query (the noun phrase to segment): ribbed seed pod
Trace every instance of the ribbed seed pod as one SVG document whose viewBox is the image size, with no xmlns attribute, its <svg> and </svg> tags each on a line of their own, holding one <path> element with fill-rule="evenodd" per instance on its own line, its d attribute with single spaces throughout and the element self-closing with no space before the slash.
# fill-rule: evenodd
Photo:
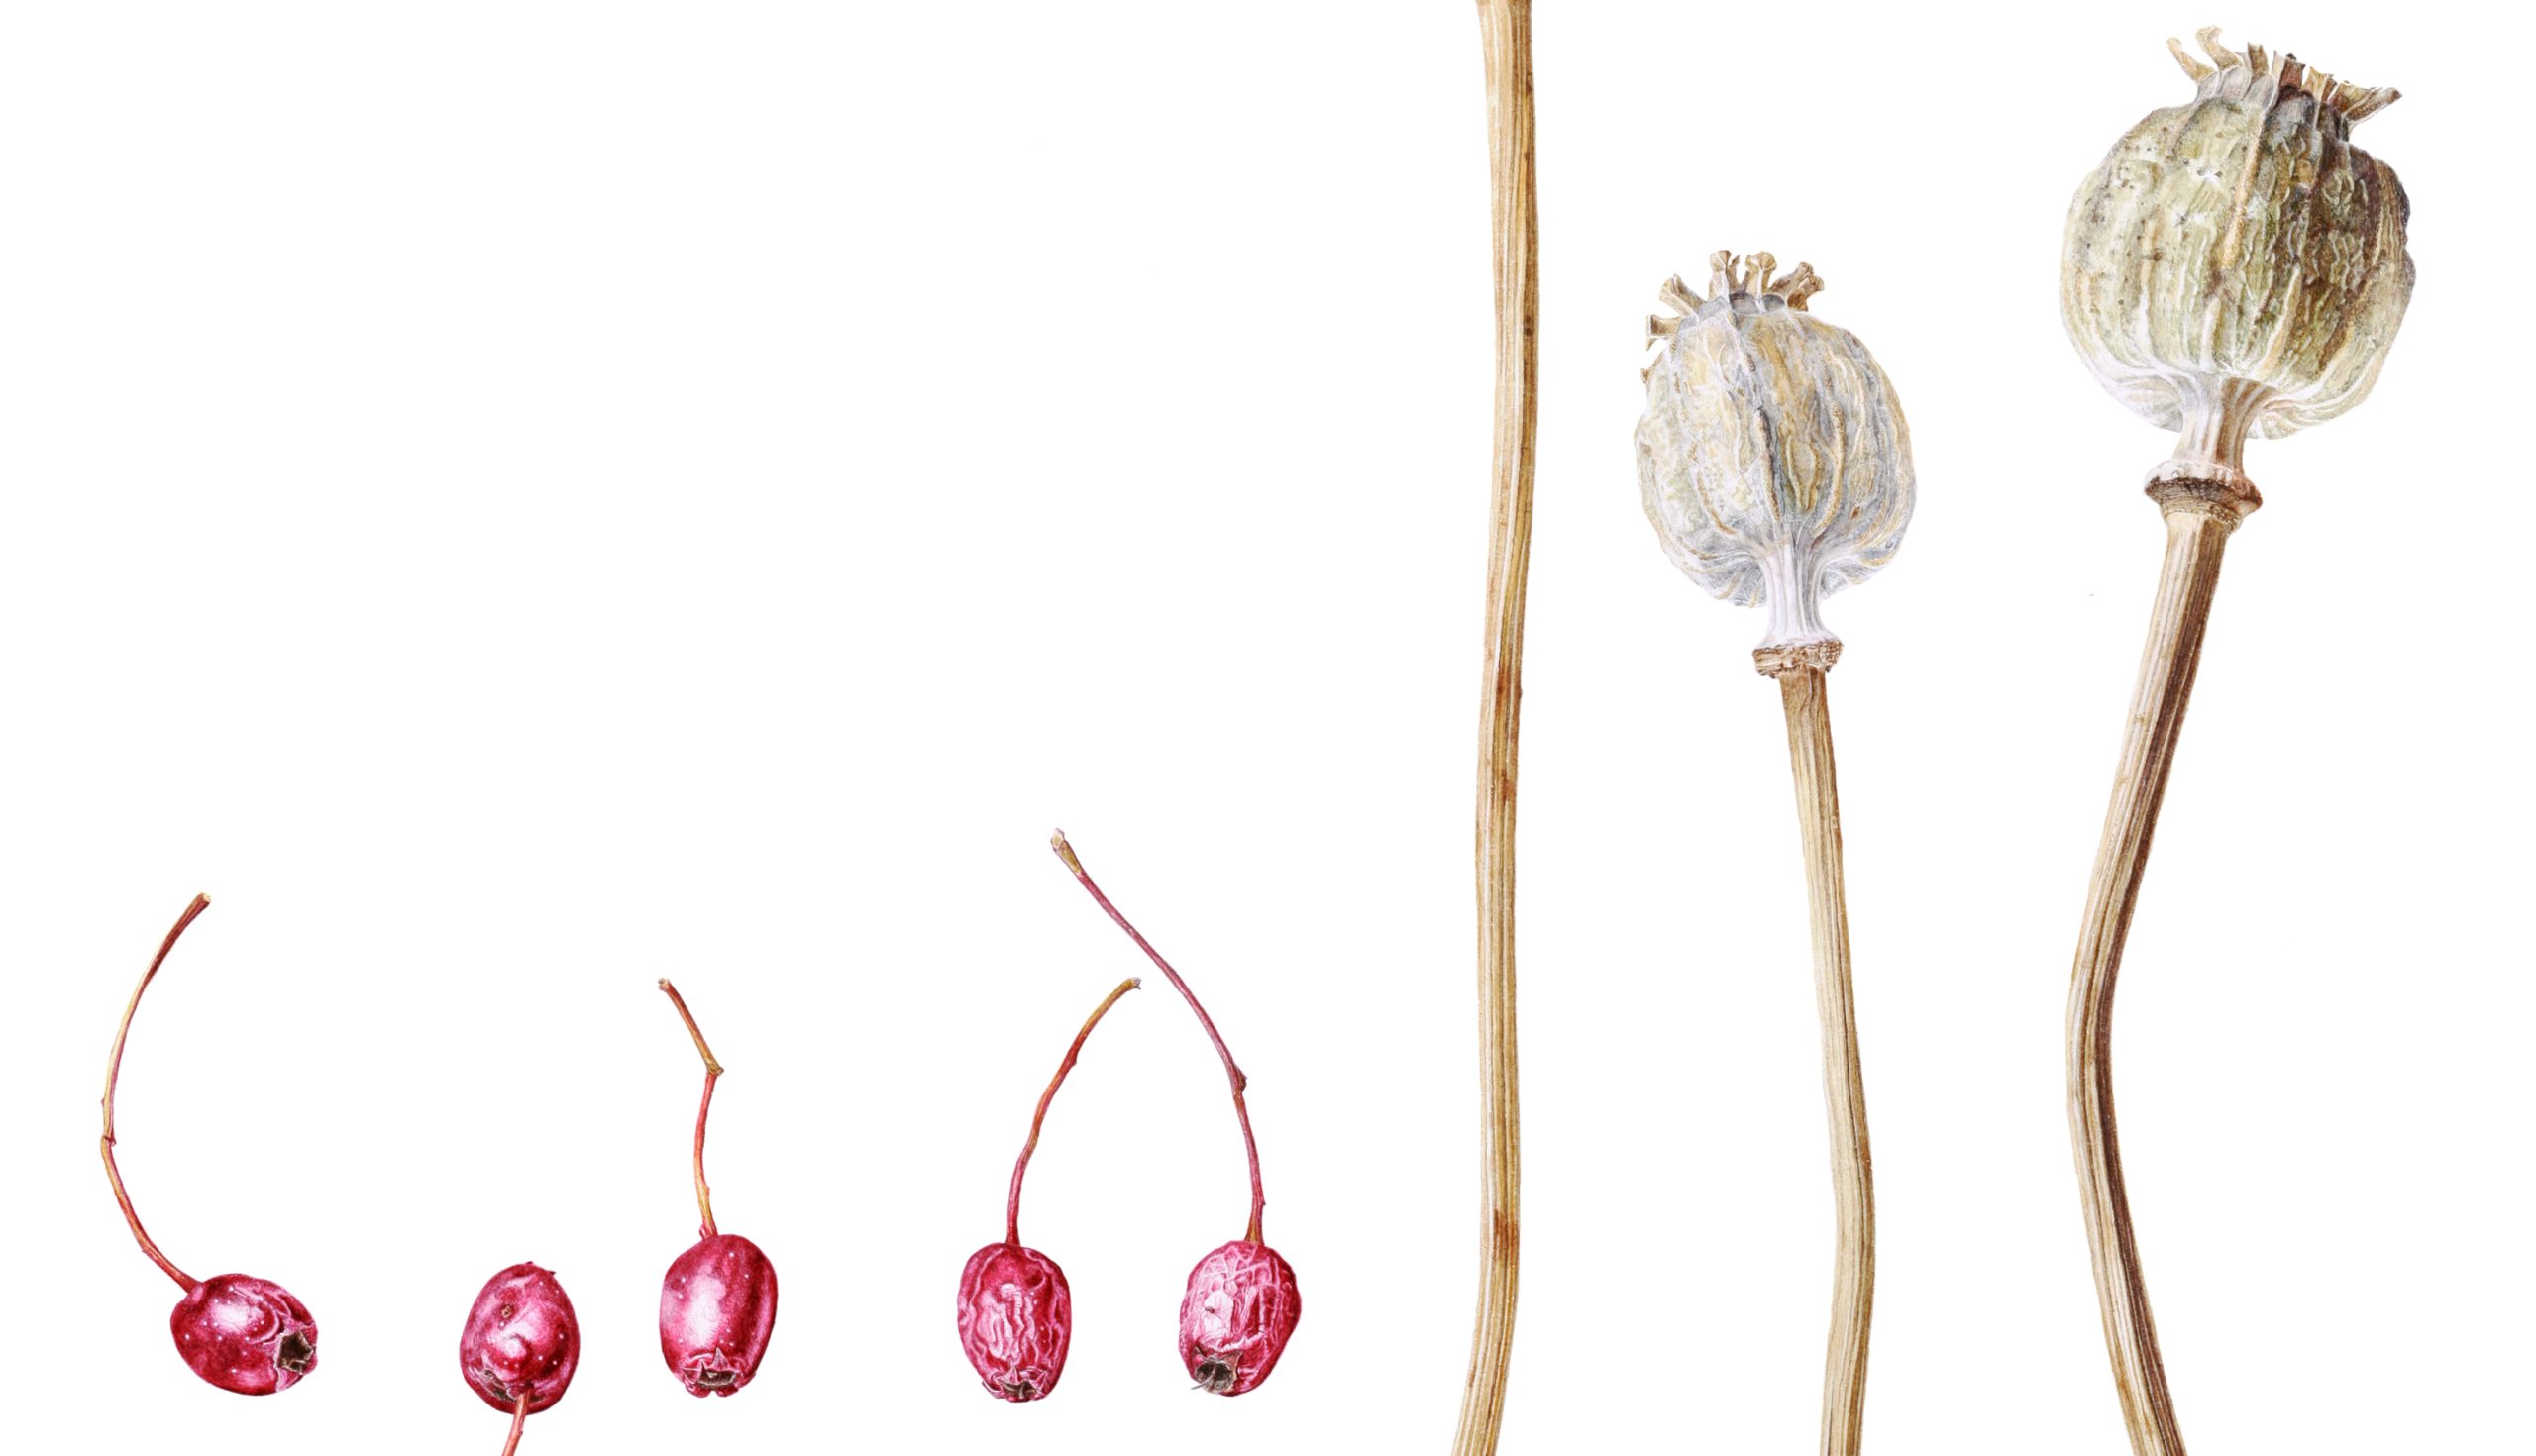
<svg viewBox="0 0 2536 1456">
<path fill-rule="evenodd" d="M 2168 43 L 2197 89 L 2191 102 L 2154 111 L 2127 134 L 2076 191 L 2066 223 L 2061 291 L 2064 320 L 2075 347 L 2106 389 L 2155 424 L 2183 432 L 2176 460 L 2242 471 L 2242 444 L 2250 428 L 2275 439 L 2350 409 L 2371 390 L 2405 310 L 2415 273 L 2405 248 L 2407 197 L 2390 167 L 2348 142 L 2350 127 L 2397 99 L 2393 89 L 2357 87 L 2253 45 L 2241 55 L 2219 44 L 2215 26 L 2198 33 L 2211 64 Z"/>
<path fill-rule="evenodd" d="M 1649 318 L 1649 334 L 1666 345 L 1646 374 L 1647 405 L 1635 437 L 1644 505 L 1672 562 L 1715 596 L 1769 610 L 1764 654 L 1800 649 L 1837 653 L 1838 640 L 1819 620 L 1819 598 L 1869 576 L 1891 559 L 1909 522 L 1915 491 L 1906 422 L 1890 382 L 1858 339 L 1807 313 L 1806 301 L 1824 285 L 1808 263 L 1773 279 L 1774 257 L 1712 255 L 1711 296 L 1703 300 L 1675 276 L 1659 293 L 1681 316 Z"/>
<path fill-rule="evenodd" d="M 1712 255 L 1711 296 L 1703 301 L 1675 276 L 1659 292 L 1681 315 L 1648 319 L 1649 334 L 1666 345 L 1644 374 L 1648 401 L 1635 438 L 1644 504 L 1670 559 L 1714 596 L 1768 608 L 1769 627 L 1753 663 L 1780 687 L 1797 805 L 1822 1051 L 1836 1234 L 1818 1450 L 1825 1456 L 1858 1456 L 1875 1281 L 1872 1164 L 1852 985 L 1827 677 L 1842 648 L 1817 615 L 1820 596 L 1868 577 L 1892 558 L 1908 525 L 1916 494 L 1907 426 L 1889 380 L 1856 337 L 1812 318 L 1805 305 L 1823 283 L 1807 263 L 1777 279 L 1771 255 Z"/>
<path fill-rule="evenodd" d="M 2348 142 L 2350 127 L 2396 99 L 2393 90 L 2356 87 L 2251 45 L 2243 56 L 2220 45 L 2213 27 L 2198 34 L 2209 64 L 2167 43 L 2196 87 L 2191 102 L 2151 113 L 2122 139 L 2078 190 L 2067 219 L 2061 284 L 2064 319 L 2073 342 L 2103 386 L 2153 422 L 2180 432 L 2173 455 L 2151 472 L 2147 489 L 2166 522 L 2165 554 L 2073 962 L 2064 1046 L 2068 1118 L 2108 1358 L 2135 1456 L 2182 1456 L 2185 1449 L 2145 1285 L 2122 1161 L 2112 1074 L 2112 1009 L 2131 924 L 2199 664 L 2227 543 L 2262 498 L 2242 469 L 2243 444 L 2252 429 L 2276 438 L 2352 408 L 2373 386 L 2409 298 L 2414 269 L 2403 246 L 2409 204 L 2392 171 Z"/>
</svg>

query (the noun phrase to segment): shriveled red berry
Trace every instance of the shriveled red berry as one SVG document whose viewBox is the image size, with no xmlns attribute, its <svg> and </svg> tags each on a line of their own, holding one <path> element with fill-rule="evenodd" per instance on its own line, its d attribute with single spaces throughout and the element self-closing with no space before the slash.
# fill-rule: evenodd
<svg viewBox="0 0 2536 1456">
<path fill-rule="evenodd" d="M 1244 1099 L 1247 1081 L 1210 1017 L 1180 975 L 1124 916 L 1094 882 L 1061 831 L 1052 836 L 1051 848 L 1095 901 L 1140 948 L 1185 998 L 1223 1063 L 1249 1165 L 1252 1200 L 1245 1236 L 1219 1247 L 1201 1259 L 1190 1275 L 1181 1311 L 1180 1342 L 1186 1368 L 1200 1388 L 1224 1396 L 1243 1395 L 1265 1381 L 1281 1356 L 1300 1318 L 1300 1299 L 1293 1268 L 1260 1240 L 1265 1198 L 1256 1143 Z"/>
<path fill-rule="evenodd" d="M 975 1252 L 961 1276 L 957 1305 L 958 1329 L 962 1347 L 990 1394 L 1017 1404 L 1039 1399 L 1052 1392 L 1063 1370 L 1070 1340 L 1072 1317 L 1070 1290 L 1062 1270 L 1049 1256 L 1016 1244 L 992 1244 Z"/>
<path fill-rule="evenodd" d="M 1008 1191 L 1006 1240 L 978 1249 L 963 1269 L 957 1300 L 958 1330 L 963 1350 L 990 1393 L 1014 1404 L 1032 1401 L 1050 1394 L 1061 1375 L 1071 1335 L 1071 1297 L 1063 1271 L 1051 1258 L 1019 1243 L 1018 1224 L 1023 1180 L 1054 1095 L 1075 1066 L 1091 1033 L 1118 1000 L 1141 984 L 1130 978 L 1113 988 L 1083 1024 L 1037 1103 L 1026 1141 L 1015 1163 Z"/>
<path fill-rule="evenodd" d="M 318 1329 L 308 1308 L 281 1287 L 264 1279 L 226 1273 L 200 1282 L 182 1298 L 170 1316 L 170 1328 L 179 1354 L 198 1377 L 224 1390 L 247 1395 L 268 1395 L 288 1388 L 316 1367 Z"/>
<path fill-rule="evenodd" d="M 563 1397 L 574 1375 L 579 1356 L 580 1328 L 571 1302 L 554 1274 L 529 1262 L 503 1269 L 483 1286 L 467 1318 L 459 1350 L 464 1378 L 488 1405 L 510 1414 L 526 1397 L 526 1413 L 543 1412 Z"/>
<path fill-rule="evenodd" d="M 1180 1317 L 1180 1346 L 1187 1372 L 1200 1387 L 1224 1397 L 1245 1394 L 1267 1380 L 1300 1320 L 1300 1297 L 1294 1270 L 1280 1255 L 1264 1244 L 1235 1239 L 1203 1257 L 1190 1274 Z"/>
<path fill-rule="evenodd" d="M 675 1260 L 664 1279 L 659 1307 L 659 1329 L 664 1360 L 693 1396 L 730 1395 L 750 1383 L 767 1349 L 777 1316 L 777 1273 L 765 1254 L 751 1241 L 735 1235 L 716 1235 L 700 1240 Z"/>
</svg>

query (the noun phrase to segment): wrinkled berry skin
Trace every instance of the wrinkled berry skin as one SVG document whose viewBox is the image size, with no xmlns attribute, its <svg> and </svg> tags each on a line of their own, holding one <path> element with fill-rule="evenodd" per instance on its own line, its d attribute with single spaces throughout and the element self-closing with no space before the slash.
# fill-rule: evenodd
<svg viewBox="0 0 2536 1456">
<path fill-rule="evenodd" d="M 1180 1346 L 1189 1375 L 1202 1388 L 1223 1396 L 1238 1396 L 1254 1389 L 1268 1378 L 1300 1319 L 1300 1297 L 1294 1270 L 1278 1253 L 1263 1244 L 1235 1239 L 1205 1256 L 1190 1274 L 1181 1313 Z"/>
<path fill-rule="evenodd" d="M 318 1330 L 307 1307 L 280 1286 L 259 1278 L 226 1273 L 201 1282 L 180 1300 L 171 1314 L 170 1327 L 179 1355 L 198 1377 L 224 1390 L 254 1397 L 285 1390 L 315 1368 Z"/>
<path fill-rule="evenodd" d="M 659 1330 L 664 1360 L 692 1396 L 730 1395 L 750 1383 L 765 1353 L 776 1320 L 778 1290 L 776 1271 L 765 1254 L 751 1241 L 732 1234 L 705 1237 L 681 1255 L 665 1274 L 659 1305 Z"/>
<path fill-rule="evenodd" d="M 1070 1290 L 1061 1268 L 1043 1253 L 1015 1244 L 997 1243 L 976 1251 L 963 1270 L 957 1301 L 958 1328 L 962 1347 L 991 1395 L 1019 1404 L 1051 1394 L 1062 1372 L 1070 1340 L 1072 1318 Z"/>
<path fill-rule="evenodd" d="M 483 1286 L 467 1318 L 460 1346 L 461 1369 L 470 1385 L 489 1406 L 510 1414 L 520 1395 L 528 1394 L 530 1413 L 546 1410 L 563 1397 L 574 1375 L 579 1356 L 580 1330 L 571 1301 L 552 1273 L 529 1262 L 502 1270 Z"/>
</svg>

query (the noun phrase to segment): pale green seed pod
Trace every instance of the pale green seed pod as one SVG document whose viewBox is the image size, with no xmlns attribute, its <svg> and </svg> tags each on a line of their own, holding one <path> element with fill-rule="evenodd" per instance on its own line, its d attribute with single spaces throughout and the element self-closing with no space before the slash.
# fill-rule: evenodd
<svg viewBox="0 0 2536 1456">
<path fill-rule="evenodd" d="M 1683 316 L 1649 318 L 1648 331 L 1665 346 L 1646 372 L 1647 404 L 1635 438 L 1645 508 L 1671 561 L 1712 595 L 1769 611 L 1762 653 L 1810 652 L 1827 664 L 1840 642 L 1819 620 L 1819 598 L 1866 578 L 1892 559 L 1910 518 L 1915 492 L 1907 424 L 1886 374 L 1855 336 L 1813 317 L 1805 303 L 1823 285 L 1808 263 L 1775 280 L 1772 255 L 1712 255 L 1711 296 L 1704 300 L 1673 277 L 1659 295 Z"/>
<path fill-rule="evenodd" d="M 2240 55 L 2217 43 L 2215 26 L 2198 33 L 2212 65 L 2168 45 L 2197 87 L 2192 101 L 2153 112 L 2127 134 L 2076 191 L 2067 219 L 2061 280 L 2064 321 L 2075 347 L 2106 389 L 2153 423 L 2182 432 L 2174 466 L 2213 465 L 2240 479 L 2242 444 L 2250 428 L 2273 439 L 2346 411 L 2365 397 L 2377 378 L 2410 296 L 2414 266 L 2405 251 L 2406 197 L 2391 168 L 2349 143 L 2349 127 L 2395 100 L 2394 90 L 2355 87 L 2256 46 Z"/>
</svg>

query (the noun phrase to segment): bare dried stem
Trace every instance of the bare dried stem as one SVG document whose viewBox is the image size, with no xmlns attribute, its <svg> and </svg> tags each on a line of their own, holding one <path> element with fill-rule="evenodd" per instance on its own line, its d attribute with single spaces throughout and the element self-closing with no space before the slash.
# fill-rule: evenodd
<svg viewBox="0 0 2536 1456">
<path fill-rule="evenodd" d="M 520 1442 L 529 1410 L 530 1396 L 524 1392 L 516 1399 L 514 1415 L 501 1456 L 514 1456 Z"/>
<path fill-rule="evenodd" d="M 2167 544 L 2104 830 L 2091 877 L 2067 1009 L 2066 1073 L 2071 1135 L 2106 1343 L 2131 1440 L 2137 1456 L 2185 1456 L 2162 1361 L 2131 1219 L 2118 1146 L 2110 1043 L 2113 1002 L 2121 956 L 2195 674 L 2227 538 L 2261 499 L 2240 475 L 2219 479 L 2161 478 L 2150 487 L 2166 514 Z"/>
<path fill-rule="evenodd" d="M 1874 1283 L 1874 1217 L 1871 1157 L 1852 994 L 1835 757 L 1823 665 L 1791 665 L 1774 673 L 1782 694 L 1805 864 L 1837 1221 L 1835 1280 L 1825 1369 L 1820 1448 L 1825 1456 L 1855 1456 L 1860 1448 Z"/>
<path fill-rule="evenodd" d="M 1530 0 L 1478 0 L 1488 100 L 1496 337 L 1491 527 L 1487 568 L 1475 842 L 1483 1193 L 1483 1253 L 1468 1372 L 1454 1439 L 1454 1456 L 1494 1456 L 1502 1423 L 1518 1295 L 1520 1238 L 1520 1163 L 1516 953 L 1516 802 L 1521 671 L 1532 507 L 1538 356 L 1537 216 L 1533 163 L 1533 103 Z"/>
<path fill-rule="evenodd" d="M 119 1074 L 129 1030 L 143 995 L 184 930 L 208 907 L 209 899 L 198 893 L 166 934 L 128 1002 L 114 1041 L 102 1099 L 103 1121 L 100 1150 L 115 1197 L 142 1251 L 189 1295 L 200 1283 L 172 1264 L 144 1229 L 121 1178 L 115 1154 L 114 1104 Z"/>
<path fill-rule="evenodd" d="M 703 1167 L 707 1117 L 715 1085 L 724 1070 L 712 1054 L 684 998 L 668 978 L 658 980 L 658 987 L 669 996 L 688 1031 L 704 1064 L 705 1073 L 693 1142 L 693 1177 L 701 1218 L 701 1237 L 712 1238 L 718 1233 L 710 1202 L 710 1192 Z"/>
<path fill-rule="evenodd" d="M 1247 1080 L 1204 1007 L 1178 973 L 1117 909 L 1088 874 L 1060 829 L 1051 834 L 1051 848 L 1103 910 L 1120 927 L 1162 972 L 1188 1003 L 1224 1064 L 1247 1157 L 1252 1194 L 1245 1242 L 1261 1243 L 1264 1206 L 1264 1192 L 1257 1149 L 1244 1097 Z"/>
<path fill-rule="evenodd" d="M 1088 1037 L 1118 999 L 1141 985 L 1140 980 L 1131 978 L 1114 988 L 1095 1009 L 1077 1034 L 1035 1108 L 1027 1140 L 1016 1161 L 1009 1189 L 1007 1210 L 1007 1245 L 1019 1246 L 1017 1219 L 1024 1173 L 1037 1144 L 1045 1117 L 1054 1095 L 1075 1065 Z"/>
</svg>

